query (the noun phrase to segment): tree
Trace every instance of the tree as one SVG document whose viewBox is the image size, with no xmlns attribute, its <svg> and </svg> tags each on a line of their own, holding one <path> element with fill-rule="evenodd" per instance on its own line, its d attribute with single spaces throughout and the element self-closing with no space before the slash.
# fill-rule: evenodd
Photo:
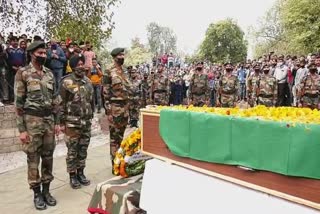
<svg viewBox="0 0 320 214">
<path fill-rule="evenodd" d="M 69 37 L 83 41 L 88 40 L 97 45 L 100 44 L 101 40 L 110 37 L 113 28 L 115 23 L 112 21 L 113 13 L 110 8 L 116 4 L 119 0 L 48 0 L 14 0 L 10 1 L 3 1 L 2 12 L 1 14 L 4 21 L 4 27 L 12 26 L 16 28 L 19 34 L 24 26 L 28 32 L 41 34 L 46 36 L 46 38 L 55 37 L 62 39 Z"/>
<path fill-rule="evenodd" d="M 132 66 L 138 65 L 136 64 L 147 62 L 151 60 L 152 55 L 146 47 L 141 43 L 139 38 L 135 37 L 137 38 L 132 39 L 131 42 L 131 47 L 127 52 L 125 58 L 125 65 L 127 66 L 131 65 Z"/>
<path fill-rule="evenodd" d="M 173 30 L 167 27 L 163 27 L 157 24 L 158 23 L 151 22 L 147 27 L 148 45 L 149 43 L 150 51 L 155 55 L 161 53 L 163 53 L 176 52 L 177 46 L 177 38 Z"/>
<path fill-rule="evenodd" d="M 199 53 L 202 59 L 206 59 L 213 63 L 221 63 L 229 61 L 234 63 L 246 60 L 247 52 L 247 43 L 244 37 L 244 33 L 238 25 L 234 21 L 230 19 L 226 19 L 217 23 L 212 23 L 209 27 L 206 32 L 205 38 L 200 47 L 200 51 Z"/>
</svg>

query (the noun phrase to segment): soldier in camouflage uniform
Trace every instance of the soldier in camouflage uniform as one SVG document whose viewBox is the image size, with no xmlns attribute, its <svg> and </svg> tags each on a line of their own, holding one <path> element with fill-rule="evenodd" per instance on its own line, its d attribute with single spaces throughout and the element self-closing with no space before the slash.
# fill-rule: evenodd
<svg viewBox="0 0 320 214">
<path fill-rule="evenodd" d="M 231 107 L 231 108 L 236 106 L 236 103 L 239 99 L 238 93 L 239 87 L 239 82 L 237 76 L 233 75 L 232 73 L 233 69 L 233 65 L 230 63 L 226 63 L 225 66 L 226 73 L 220 77 L 218 86 L 217 101 L 217 106 L 226 107 Z"/>
<path fill-rule="evenodd" d="M 309 73 L 305 76 L 301 82 L 300 86 L 301 90 L 298 90 L 301 92 L 299 96 L 298 97 L 300 102 L 299 106 L 308 107 L 312 109 L 320 109 L 319 97 L 320 91 L 320 76 L 317 72 L 317 66 L 313 63 L 312 63 L 308 66 L 309 70 Z"/>
<path fill-rule="evenodd" d="M 151 81 L 150 93 L 152 101 L 154 105 L 160 105 L 165 106 L 169 104 L 170 88 L 170 83 L 167 77 L 164 73 L 164 66 L 161 64 L 160 64 L 157 72 L 154 76 Z"/>
<path fill-rule="evenodd" d="M 138 74 L 136 68 L 133 68 L 131 71 L 130 76 L 130 80 L 132 84 L 133 95 L 130 98 L 129 107 L 129 111 L 130 123 L 131 127 L 138 127 L 137 123 L 139 119 L 139 111 L 141 107 L 141 82 L 137 77 Z"/>
<path fill-rule="evenodd" d="M 119 148 L 123 138 L 126 127 L 128 123 L 129 111 L 129 98 L 132 94 L 132 85 L 128 78 L 124 74 L 122 66 L 124 62 L 124 48 L 115 48 L 111 53 L 114 61 L 114 65 L 104 73 L 103 82 L 104 89 L 103 94 L 105 102 L 104 104 L 107 116 L 109 121 L 110 139 L 110 154 L 113 167 L 113 162 L 116 152 Z"/>
<path fill-rule="evenodd" d="M 56 206 L 56 201 L 51 195 L 49 191 L 50 184 L 54 178 L 52 174 L 53 162 L 53 154 L 55 147 L 55 131 L 57 135 L 59 131 L 59 126 L 54 124 L 59 124 L 58 108 L 59 106 L 59 98 L 54 91 L 55 87 L 53 72 L 43 66 L 46 60 L 46 51 L 44 42 L 33 42 L 27 50 L 32 62 L 27 66 L 18 70 L 15 79 L 15 104 L 17 115 L 17 124 L 20 134 L 20 139 L 22 143 L 22 149 L 27 154 L 28 172 L 28 182 L 30 187 L 34 192 L 34 204 L 36 209 L 41 210 L 46 209 L 46 205 L 52 206 Z M 38 167 L 41 159 L 41 176 Z M 41 190 L 41 183 L 42 185 L 42 193 Z"/>
<path fill-rule="evenodd" d="M 248 77 L 246 86 L 247 86 L 246 92 L 247 96 L 247 98 L 248 102 L 251 107 L 255 106 L 257 104 L 257 100 L 253 97 L 253 89 L 258 81 L 260 80 L 260 70 L 261 72 L 260 63 L 259 65 L 258 63 L 253 65 L 254 74 Z"/>
<path fill-rule="evenodd" d="M 145 73 L 143 76 L 143 78 L 141 84 L 141 90 L 142 106 L 140 107 L 144 108 L 145 107 L 151 103 L 150 96 L 150 80 L 148 76 L 149 75 Z"/>
<path fill-rule="evenodd" d="M 189 97 L 192 105 L 201 107 L 206 104 L 207 105 L 209 105 L 210 95 L 210 89 L 207 75 L 203 73 L 203 63 L 198 63 L 196 66 L 196 71 L 191 78 L 190 82 L 189 91 Z"/>
<path fill-rule="evenodd" d="M 70 185 L 73 189 L 77 189 L 81 187 L 81 184 L 86 186 L 90 184 L 90 182 L 84 174 L 84 169 L 86 165 L 87 151 L 90 142 L 91 134 L 91 121 L 93 117 L 94 107 L 94 99 L 93 97 L 94 93 L 92 84 L 89 78 L 85 77 L 84 57 L 79 55 L 74 55 L 70 60 L 69 64 L 73 71 L 70 75 L 66 76 L 61 80 L 60 95 L 62 99 L 61 110 L 61 123 L 65 128 L 66 145 L 68 149 L 66 160 L 67 170 L 70 176 Z"/>
<path fill-rule="evenodd" d="M 277 82 L 275 78 L 269 74 L 270 72 L 270 67 L 267 63 L 263 67 L 263 73 L 260 78 L 256 83 L 253 88 L 253 92 L 252 96 L 254 100 L 257 100 L 257 104 L 260 105 L 264 105 L 268 107 L 271 107 L 276 105 L 277 97 Z"/>
</svg>

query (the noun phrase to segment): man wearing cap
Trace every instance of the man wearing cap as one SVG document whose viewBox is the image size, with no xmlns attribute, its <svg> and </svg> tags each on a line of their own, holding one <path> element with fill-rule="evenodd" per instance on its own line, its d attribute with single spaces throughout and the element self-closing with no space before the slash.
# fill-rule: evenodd
<svg viewBox="0 0 320 214">
<path fill-rule="evenodd" d="M 276 79 L 272 76 L 270 74 L 270 67 L 268 64 L 264 64 L 262 68 L 263 69 L 263 73 L 253 87 L 252 96 L 254 100 L 258 100 L 256 104 L 260 105 L 264 105 L 268 107 L 271 107 L 276 105 L 277 97 L 277 83 Z"/>
<path fill-rule="evenodd" d="M 251 107 L 255 106 L 257 104 L 257 100 L 254 98 L 253 97 L 253 89 L 258 81 L 260 80 L 260 65 L 261 64 L 257 63 L 253 65 L 253 67 L 254 73 L 250 76 L 248 77 L 246 85 L 247 87 L 246 91 L 247 99 L 248 102 Z"/>
<path fill-rule="evenodd" d="M 152 101 L 154 105 L 160 105 L 165 106 L 169 104 L 170 88 L 170 83 L 167 77 L 164 73 L 164 65 L 160 64 L 159 64 L 157 73 L 154 76 L 151 81 L 150 94 Z"/>
<path fill-rule="evenodd" d="M 139 111 L 141 107 L 141 82 L 138 78 L 138 74 L 139 75 L 136 68 L 132 68 L 130 75 L 130 80 L 132 84 L 132 88 L 133 92 L 132 96 L 130 96 L 129 108 L 130 126 L 133 127 L 138 127 L 139 113 Z"/>
<path fill-rule="evenodd" d="M 196 71 L 191 78 L 190 82 L 189 91 L 189 98 L 191 102 L 194 106 L 198 106 L 202 107 L 204 104 L 209 105 L 210 95 L 210 90 L 208 77 L 207 75 L 203 73 L 203 63 L 197 63 L 196 67 Z"/>
<path fill-rule="evenodd" d="M 67 171 L 70 176 L 70 186 L 74 189 L 81 188 L 81 185 L 86 186 L 90 184 L 90 180 L 88 180 L 84 174 L 84 169 L 86 165 L 87 151 L 90 142 L 91 134 L 91 121 L 93 117 L 94 107 L 94 103 L 93 98 L 94 90 L 90 80 L 85 74 L 86 70 L 84 66 L 85 60 L 83 55 L 75 54 L 70 60 L 70 66 L 73 72 L 69 75 L 65 76 L 61 81 L 60 94 L 62 100 L 61 107 L 61 125 L 65 128 L 66 144 L 68 150 L 66 159 Z"/>
<path fill-rule="evenodd" d="M 320 93 L 320 76 L 317 72 L 317 67 L 315 63 L 310 63 L 308 67 L 309 71 L 309 73 L 305 76 L 301 82 L 300 86 L 301 88 L 301 92 L 299 96 L 298 95 L 300 102 L 299 106 L 306 107 L 308 107 L 312 109 L 320 109 L 319 95 Z"/>
<path fill-rule="evenodd" d="M 50 70 L 44 67 L 46 59 L 46 54 L 45 43 L 38 41 L 31 44 L 27 49 L 31 62 L 28 66 L 18 69 L 15 79 L 15 103 L 17 118 L 17 126 L 20 133 L 19 137 L 21 141 L 23 151 L 27 154 L 28 172 L 28 182 L 30 187 L 34 192 L 34 204 L 36 209 L 42 210 L 46 209 L 46 205 L 52 206 L 56 206 L 56 200 L 51 195 L 49 191 L 50 184 L 54 178 L 52 174 L 53 162 L 53 154 L 55 147 L 55 131 L 57 135 L 59 131 L 59 112 L 58 112 L 60 101 L 59 96 L 56 96 L 55 90 L 55 82 L 53 74 Z M 41 176 L 38 168 L 40 161 L 41 157 Z"/>
<path fill-rule="evenodd" d="M 226 107 L 231 107 L 231 108 L 235 107 L 236 103 L 239 99 L 238 93 L 239 87 L 238 77 L 232 74 L 233 69 L 233 65 L 231 63 L 227 63 L 223 66 L 225 66 L 225 74 L 223 74 L 219 80 L 218 86 L 217 101 L 217 106 Z"/>
<path fill-rule="evenodd" d="M 124 48 L 117 48 L 111 51 L 111 55 L 113 58 L 114 63 L 105 73 L 103 77 L 103 94 L 105 103 L 104 104 L 109 123 L 110 139 L 110 154 L 111 158 L 112 166 L 116 151 L 119 149 L 121 141 L 122 141 L 126 127 L 128 123 L 129 111 L 129 98 L 132 93 L 132 84 L 124 73 L 122 65 L 124 64 Z M 113 171 L 113 166 L 112 168 L 112 173 Z"/>
</svg>

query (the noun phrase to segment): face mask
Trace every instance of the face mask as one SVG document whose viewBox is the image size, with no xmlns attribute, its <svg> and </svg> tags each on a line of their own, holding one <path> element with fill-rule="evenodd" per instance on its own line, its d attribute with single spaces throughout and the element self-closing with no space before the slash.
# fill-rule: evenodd
<svg viewBox="0 0 320 214">
<path fill-rule="evenodd" d="M 263 70 L 264 74 L 268 74 L 269 72 L 269 70 Z"/>
<path fill-rule="evenodd" d="M 124 58 L 116 58 L 116 62 L 120 65 L 123 65 L 124 63 Z"/>
<path fill-rule="evenodd" d="M 74 50 L 73 48 L 69 48 L 69 52 L 71 53 L 75 51 Z"/>
<path fill-rule="evenodd" d="M 226 68 L 227 73 L 228 72 L 231 72 L 232 70 L 232 68 Z"/>
<path fill-rule="evenodd" d="M 73 68 L 75 69 L 73 70 L 76 76 L 83 78 L 81 77 L 83 77 L 85 73 L 85 69 L 81 67 L 77 68 Z"/>
<path fill-rule="evenodd" d="M 255 69 L 255 72 L 260 72 L 260 69 Z"/>
<path fill-rule="evenodd" d="M 46 61 L 46 57 L 36 56 L 35 57 L 35 61 L 40 65 L 44 65 Z"/>
<path fill-rule="evenodd" d="M 201 67 L 197 67 L 196 69 L 197 71 L 201 71 L 203 69 Z"/>
</svg>

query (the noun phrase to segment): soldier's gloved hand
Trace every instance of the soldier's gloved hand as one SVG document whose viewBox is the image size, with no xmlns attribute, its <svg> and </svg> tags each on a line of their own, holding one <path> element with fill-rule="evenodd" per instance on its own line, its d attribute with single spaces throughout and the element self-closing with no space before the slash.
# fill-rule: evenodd
<svg viewBox="0 0 320 214">
<path fill-rule="evenodd" d="M 30 138 L 27 132 L 25 131 L 26 132 L 21 132 L 19 137 L 22 143 L 22 144 L 26 144 L 30 143 Z"/>
</svg>

